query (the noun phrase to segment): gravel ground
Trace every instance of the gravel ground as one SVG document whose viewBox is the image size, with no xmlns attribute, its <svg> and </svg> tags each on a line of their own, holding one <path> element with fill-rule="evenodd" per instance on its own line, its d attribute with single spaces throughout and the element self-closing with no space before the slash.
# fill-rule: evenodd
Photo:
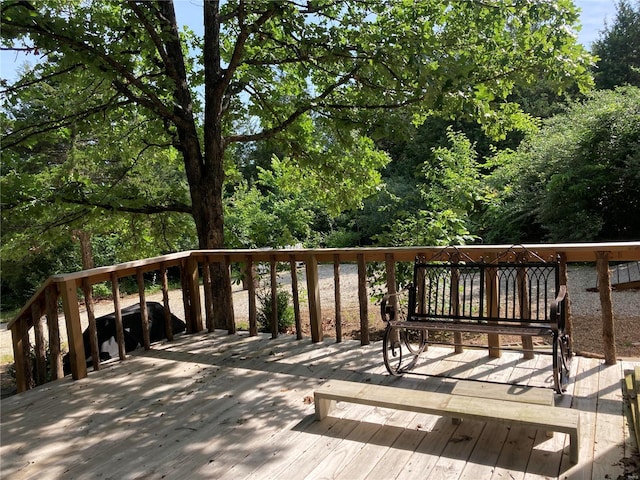
<svg viewBox="0 0 640 480">
<path fill-rule="evenodd" d="M 574 344 L 577 352 L 587 354 L 602 354 L 602 334 L 600 301 L 598 292 L 588 291 L 596 286 L 596 275 L 595 268 L 590 266 L 569 266 L 569 289 L 574 327 Z M 612 291 L 616 332 L 617 351 L 620 357 L 640 357 L 640 291 L 636 290 Z M 359 333 L 359 313 L 356 265 L 341 265 L 340 275 L 341 307 L 344 338 L 356 338 Z M 319 269 L 323 326 L 327 335 L 335 335 L 335 313 L 333 271 L 333 265 L 321 265 Z M 248 306 L 247 293 L 238 286 L 234 286 L 233 292 L 236 321 L 240 329 L 248 324 Z M 13 356 L 10 332 L 5 327 L 0 332 L 0 357 L 4 363 L 8 362 Z M 303 324 L 308 335 L 308 314 L 305 307 L 307 296 L 306 281 L 304 270 L 300 270 L 298 278 Z M 184 319 L 184 312 L 180 290 L 175 290 L 170 293 L 170 306 L 172 313 Z M 382 329 L 383 325 L 376 305 L 372 303 L 369 307 L 369 316 L 373 333 L 371 339 L 376 339 L 375 331 Z M 113 312 L 112 301 L 99 301 L 95 305 L 96 317 Z M 121 307 L 125 307 L 138 303 L 138 295 L 121 298 Z M 290 291 L 291 282 L 288 274 L 280 274 L 279 281 L 282 287 Z M 162 293 L 147 295 L 147 301 L 162 302 Z M 64 317 L 60 316 L 62 341 L 66 345 L 66 330 L 64 326 Z M 81 314 L 84 329 L 88 323 L 84 309 Z M 201 298 L 205 297 L 201 290 Z"/>
</svg>

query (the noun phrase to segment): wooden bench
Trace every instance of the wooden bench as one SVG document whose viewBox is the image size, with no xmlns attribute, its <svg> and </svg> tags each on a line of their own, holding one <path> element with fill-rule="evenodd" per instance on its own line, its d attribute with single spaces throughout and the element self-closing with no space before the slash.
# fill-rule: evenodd
<svg viewBox="0 0 640 480">
<path fill-rule="evenodd" d="M 566 299 L 566 286 L 560 284 L 560 262 L 558 258 L 544 260 L 534 253 L 513 248 L 488 261 L 475 261 L 456 250 L 446 250 L 447 261 L 442 261 L 442 254 L 436 255 L 437 261 L 415 258 L 413 280 L 408 289 L 408 299 L 405 317 L 401 318 L 397 294 L 384 296 L 381 306 L 382 316 L 387 325 L 383 342 L 383 357 L 386 368 L 392 375 L 402 375 L 415 367 L 421 354 L 429 344 L 444 343 L 455 346 L 458 353 L 465 346 L 478 348 L 477 344 L 463 344 L 463 333 L 487 334 L 490 355 L 496 357 L 506 348 L 500 346 L 499 335 L 519 336 L 522 340 L 522 348 L 517 349 L 532 359 L 534 354 L 552 354 L 554 389 L 560 394 L 565 390 L 569 375 L 569 363 L 571 356 L 569 334 L 565 331 Z M 533 337 L 545 337 L 551 347 L 544 350 L 533 348 Z M 435 332 L 444 332 L 453 335 L 436 335 Z"/>
<path fill-rule="evenodd" d="M 496 422 L 509 425 L 526 426 L 568 434 L 570 439 L 570 461 L 574 464 L 578 462 L 579 450 L 579 411 L 540 404 L 519 402 L 510 400 L 416 390 L 336 380 L 330 380 L 314 391 L 315 413 L 317 420 L 321 420 L 330 414 L 335 405 L 339 401 L 393 409 L 405 410 L 420 413 L 448 416 L 457 419 L 465 419 Z"/>
</svg>

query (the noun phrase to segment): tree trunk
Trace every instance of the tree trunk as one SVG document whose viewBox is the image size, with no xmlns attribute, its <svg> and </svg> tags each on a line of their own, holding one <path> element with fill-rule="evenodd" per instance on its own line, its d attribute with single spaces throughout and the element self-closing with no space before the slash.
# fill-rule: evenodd
<svg viewBox="0 0 640 480">
<path fill-rule="evenodd" d="M 204 128 L 204 144 L 200 142 L 181 44 L 179 37 L 173 2 L 158 2 L 158 6 L 171 26 L 172 33 L 165 45 L 175 84 L 174 95 L 175 99 L 174 120 L 179 141 L 176 146 L 183 155 L 192 204 L 192 214 L 195 222 L 200 249 L 218 249 L 224 247 L 223 193 L 225 144 L 222 132 L 223 100 L 226 86 L 220 59 L 220 31 L 219 2 L 208 0 L 204 2 L 204 22 L 205 28 L 204 45 L 205 91 Z M 231 296 L 231 280 L 229 272 L 224 264 L 212 263 L 210 269 L 215 328 L 227 328 L 234 320 Z"/>
</svg>

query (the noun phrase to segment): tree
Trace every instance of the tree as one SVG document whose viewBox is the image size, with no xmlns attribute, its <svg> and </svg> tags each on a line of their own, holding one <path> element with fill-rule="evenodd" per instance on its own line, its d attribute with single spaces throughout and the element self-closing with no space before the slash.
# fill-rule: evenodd
<svg viewBox="0 0 640 480">
<path fill-rule="evenodd" d="M 632 240 L 640 237 L 640 200 L 637 194 L 640 186 L 640 89 L 633 87 L 621 87 L 611 91 L 607 90 L 592 92 L 584 102 L 574 102 L 567 111 L 546 121 L 540 132 L 527 138 L 516 152 L 500 154 L 502 167 L 493 175 L 500 202 L 490 210 L 491 242 L 501 235 L 513 241 L 552 241 L 556 242 Z M 523 239 L 517 236 L 528 233 Z"/>
<path fill-rule="evenodd" d="M 583 86 L 589 83 L 587 68 L 590 58 L 570 34 L 579 17 L 571 1 L 504 0 L 490 3 L 426 0 L 413 3 L 316 0 L 306 1 L 231 1 L 203 0 L 204 39 L 179 31 L 172 1 L 108 1 L 54 0 L 35 2 L 20 0 L 2 2 L 2 32 L 5 46 L 42 52 L 48 62 L 38 70 L 50 78 L 81 69 L 107 82 L 113 93 L 90 110 L 70 111 L 57 125 L 64 127 L 70 118 L 81 118 L 117 107 L 136 106 L 163 124 L 164 130 L 182 157 L 200 249 L 223 247 L 223 192 L 225 155 L 233 145 L 272 138 L 287 146 L 293 160 L 311 168 L 319 163 L 321 172 L 330 169 L 332 148 L 319 144 L 314 134 L 317 123 L 332 132 L 331 138 L 350 146 L 362 144 L 353 136 L 387 134 L 413 116 L 418 122 L 434 111 L 476 117 L 497 135 L 500 126 L 512 127 L 523 118 L 516 105 L 503 101 L 516 84 L 533 82 L 541 73 L 560 86 L 569 78 L 578 78 Z M 226 269 L 216 265 L 213 286 L 217 326 L 232 318 L 229 277 Z M 370 165 L 351 161 L 361 176 L 376 175 Z M 203 84 L 203 103 L 199 102 L 196 92 Z"/>
<path fill-rule="evenodd" d="M 597 87 L 601 89 L 612 89 L 617 86 L 628 85 L 640 86 L 640 1 L 636 1 L 635 10 L 630 0 L 620 0 L 617 5 L 616 18 L 611 26 L 606 25 L 599 38 L 593 43 L 592 52 L 599 58 L 594 74 Z"/>
</svg>

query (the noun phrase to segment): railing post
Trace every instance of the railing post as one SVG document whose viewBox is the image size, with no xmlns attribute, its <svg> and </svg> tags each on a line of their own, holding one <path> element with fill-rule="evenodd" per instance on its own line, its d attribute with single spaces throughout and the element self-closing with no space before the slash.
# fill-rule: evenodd
<svg viewBox="0 0 640 480">
<path fill-rule="evenodd" d="M 339 343 L 342 341 L 342 327 L 341 304 L 340 279 L 340 258 L 339 254 L 334 254 L 334 263 L 333 267 L 334 271 L 334 295 L 335 311 L 336 333 L 336 342 Z"/>
<path fill-rule="evenodd" d="M 201 306 L 199 283 L 198 262 L 194 256 L 190 256 L 187 261 L 186 267 L 187 269 L 187 281 L 189 285 L 188 289 L 190 297 L 189 307 L 190 305 L 190 316 L 193 323 L 194 334 L 203 330 L 203 326 Z"/>
<path fill-rule="evenodd" d="M 214 310 L 212 294 L 211 270 L 208 256 L 205 256 L 203 263 L 203 284 L 205 307 L 206 327 L 208 332 L 210 333 L 215 331 L 214 318 Z"/>
<path fill-rule="evenodd" d="M 516 285 L 517 295 L 521 318 L 531 318 L 530 293 L 527 268 L 522 266 L 516 266 Z M 534 358 L 533 347 L 534 349 L 533 338 L 530 336 L 521 336 L 522 346 L 524 351 L 523 358 L 528 360 Z M 524 263 L 527 259 L 526 253 L 522 252 L 516 253 L 516 259 L 517 263 Z"/>
<path fill-rule="evenodd" d="M 370 342 L 369 337 L 368 303 L 366 265 L 365 254 L 357 254 L 358 270 L 358 292 L 360 311 L 361 343 L 361 345 L 369 345 Z"/>
<path fill-rule="evenodd" d="M 126 348 L 124 338 L 124 332 L 122 314 L 120 306 L 120 302 L 119 281 L 116 272 L 112 272 L 111 275 L 112 289 L 112 293 L 114 308 L 116 339 L 118 346 L 119 358 L 121 361 L 126 359 Z"/>
<path fill-rule="evenodd" d="M 307 283 L 309 306 L 310 324 L 312 341 L 314 344 L 323 340 L 322 324 L 319 283 L 318 274 L 318 267 L 317 258 L 312 254 L 308 254 L 305 263 L 306 267 Z"/>
<path fill-rule="evenodd" d="M 275 256 L 271 254 L 270 259 L 270 282 L 271 292 L 270 296 L 271 300 L 271 315 L 270 319 L 271 333 L 271 338 L 274 339 L 278 337 L 279 329 L 278 315 L 277 294 L 277 266 Z"/>
<path fill-rule="evenodd" d="M 61 282 L 60 290 L 69 344 L 69 355 L 72 378 L 76 380 L 87 377 L 86 359 L 80 317 L 76 283 L 74 280 Z"/>
<path fill-rule="evenodd" d="M 99 349 L 93 299 L 92 292 L 92 288 L 87 277 L 83 281 L 82 286 L 85 299 L 85 304 L 88 321 L 88 328 L 93 369 L 96 371 L 100 369 L 100 364 Z"/>
<path fill-rule="evenodd" d="M 60 340 L 59 327 L 58 308 L 57 304 L 58 294 L 57 285 L 54 283 L 47 288 L 45 294 L 47 320 L 49 335 L 49 342 L 51 369 L 51 374 L 52 380 L 59 379 L 64 377 Z"/>
<path fill-rule="evenodd" d="M 227 316 L 227 330 L 229 335 L 236 334 L 237 330 L 236 331 L 235 315 L 233 303 L 233 294 L 231 284 L 231 260 L 229 255 L 225 255 L 224 260 L 224 270 L 226 277 L 224 284 L 225 295 L 229 302 L 229 306 Z"/>
<path fill-rule="evenodd" d="M 46 346 L 45 344 L 44 333 L 40 303 L 37 301 L 31 305 L 31 316 L 34 329 L 35 341 L 36 378 L 36 385 L 41 385 L 47 382 L 47 377 Z"/>
<path fill-rule="evenodd" d="M 150 337 L 149 324 L 148 311 L 146 301 L 144 278 L 142 270 L 138 269 L 136 273 L 136 278 L 139 294 L 139 304 L 140 308 L 141 322 L 143 338 L 143 346 L 145 350 L 150 350 Z"/>
<path fill-rule="evenodd" d="M 297 270 L 295 258 L 292 254 L 290 257 L 290 269 L 291 273 L 293 305 L 294 309 L 294 313 L 296 333 L 296 339 L 300 340 L 303 338 L 301 322 L 300 309 L 299 303 L 298 282 Z"/>
<path fill-rule="evenodd" d="M 605 364 L 612 365 L 616 364 L 616 351 L 613 314 L 611 291 L 611 284 L 608 260 L 609 256 L 608 252 L 596 252 L 598 280 L 598 287 L 601 305 L 603 328 L 603 335 Z"/>
<path fill-rule="evenodd" d="M 161 263 L 160 268 L 160 272 L 162 285 L 162 289 L 164 310 L 165 334 L 168 341 L 173 341 L 173 328 L 171 314 L 169 295 L 168 276 L 166 266 L 164 263 Z"/>
<path fill-rule="evenodd" d="M 489 320 L 496 315 L 498 311 L 498 281 L 497 268 L 491 267 L 486 269 L 485 285 L 486 301 L 486 315 Z M 489 356 L 493 358 L 498 358 L 501 356 L 500 345 L 500 338 L 498 334 L 488 334 L 488 338 Z"/>
<path fill-rule="evenodd" d="M 458 252 L 454 252 L 451 256 L 451 260 L 452 264 L 451 269 L 450 302 L 453 307 L 453 313 L 455 316 L 459 316 L 460 309 L 459 290 L 460 276 L 461 276 L 459 267 L 457 265 L 460 261 Z M 455 345 L 454 350 L 458 354 L 463 352 L 462 342 L 463 340 L 461 332 L 454 332 L 454 341 Z"/>
<path fill-rule="evenodd" d="M 14 356 L 17 392 L 20 393 L 25 391 L 31 387 L 31 371 L 28 353 L 28 336 L 26 332 L 25 320 L 20 319 L 11 325 L 11 328 Z M 25 349 L 27 353 L 25 356 Z"/>
<path fill-rule="evenodd" d="M 256 336 L 258 332 L 257 329 L 257 317 L 256 294 L 256 270 L 251 255 L 247 255 L 246 260 L 246 270 L 247 280 L 246 285 L 247 285 L 249 325 L 249 336 Z"/>
</svg>

